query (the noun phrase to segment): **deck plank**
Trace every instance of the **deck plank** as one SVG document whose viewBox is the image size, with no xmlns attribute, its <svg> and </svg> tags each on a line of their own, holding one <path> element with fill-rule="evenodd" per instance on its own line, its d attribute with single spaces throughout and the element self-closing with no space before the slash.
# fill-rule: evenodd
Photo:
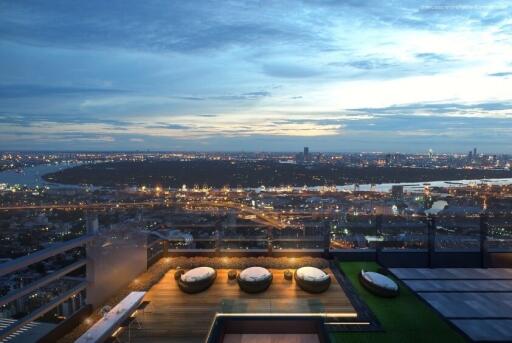
<svg viewBox="0 0 512 343">
<path fill-rule="evenodd" d="M 144 299 L 152 302 L 144 314 L 140 313 L 138 317 L 142 325 L 142 329 L 131 329 L 131 342 L 203 342 L 209 330 L 214 315 L 218 312 L 231 312 L 278 313 L 339 313 L 354 314 L 355 311 L 340 285 L 329 270 L 332 282 L 330 289 L 321 294 L 310 294 L 301 290 L 295 283 L 284 279 L 283 270 L 271 269 L 274 277 L 272 284 L 268 290 L 259 294 L 248 294 L 241 291 L 236 281 L 228 281 L 228 269 L 217 270 L 218 275 L 214 284 L 206 291 L 196 294 L 185 294 L 178 287 L 177 283 L 174 279 L 174 270 L 170 270 L 161 280 L 148 291 Z"/>
</svg>

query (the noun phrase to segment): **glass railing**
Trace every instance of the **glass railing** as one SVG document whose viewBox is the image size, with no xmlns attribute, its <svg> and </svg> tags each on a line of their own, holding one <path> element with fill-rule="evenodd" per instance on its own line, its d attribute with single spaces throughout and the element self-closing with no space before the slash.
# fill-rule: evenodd
<svg viewBox="0 0 512 343">
<path fill-rule="evenodd" d="M 495 214 L 497 215 L 490 215 L 487 220 L 487 246 L 489 251 L 502 252 L 512 252 L 512 216 L 505 215 L 501 214 L 501 215 Z"/>
<path fill-rule="evenodd" d="M 339 220 L 320 220 L 316 225 L 308 227 L 289 227 L 282 229 L 272 229 L 256 227 L 226 228 L 220 227 L 213 229 L 209 236 L 192 234 L 187 231 L 175 230 L 176 237 L 169 240 L 169 251 L 208 251 L 231 252 L 249 251 L 262 252 L 290 252 L 297 251 L 312 252 L 316 251 L 320 252 L 328 250 L 332 252 L 357 251 L 373 251 L 377 249 L 384 251 L 420 251 L 430 249 L 441 252 L 479 252 L 484 242 L 488 251 L 512 251 L 512 218 L 508 215 L 482 215 L 392 216 L 358 215 Z M 432 247 L 429 246 L 429 237 L 432 237 Z M 189 235 L 186 240 L 179 235 Z"/>
<path fill-rule="evenodd" d="M 270 313 L 274 314 L 287 313 L 326 313 L 325 305 L 318 299 L 299 299 L 294 297 L 290 299 L 283 298 L 273 299 L 266 298 L 264 299 L 222 299 L 217 312 L 224 314 L 253 314 Z M 329 308 L 330 312 L 335 309 Z M 340 312 L 344 309 L 340 308 Z"/>
<path fill-rule="evenodd" d="M 166 207 L 156 207 L 142 211 L 132 209 L 112 208 L 102 211 L 98 210 L 97 221 L 89 219 L 90 215 L 78 210 L 54 212 L 36 211 L 34 219 L 22 224 L 37 232 L 30 237 L 22 235 L 15 241 L 10 237 L 24 230 L 19 229 L 20 215 L 16 213 L 6 214 L 0 224 L 6 235 L 0 237 L 0 258 L 21 256 L 44 248 L 47 241 L 73 238 L 77 233 L 83 235 L 91 228 L 100 232 L 111 230 L 140 231 L 141 244 L 147 246 L 147 261 L 155 261 L 166 252 L 230 253 L 247 252 L 263 253 L 280 252 L 321 252 L 384 251 L 419 251 L 428 250 L 442 252 L 478 252 L 484 249 L 490 252 L 512 252 L 512 213 L 487 213 L 481 214 L 453 213 L 427 216 L 407 213 L 379 215 L 363 213 L 330 212 L 326 215 L 307 215 L 308 209 L 295 213 L 284 227 L 271 227 L 269 223 L 252 222 L 233 213 L 171 211 Z M 63 263 L 72 257 L 73 252 L 69 252 L 64 256 L 59 257 Z M 32 277 L 42 277 L 45 273 L 33 273 Z M 109 240 L 105 238 L 104 247 L 111 246 Z M 43 269 L 43 264 L 31 267 Z M 122 240 L 124 236 L 109 238 Z M 58 261 L 50 264 L 55 266 Z"/>
</svg>

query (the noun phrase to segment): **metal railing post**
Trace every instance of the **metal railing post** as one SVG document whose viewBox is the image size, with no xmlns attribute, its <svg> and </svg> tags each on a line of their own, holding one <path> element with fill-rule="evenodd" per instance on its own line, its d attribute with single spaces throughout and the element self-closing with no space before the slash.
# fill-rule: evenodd
<svg viewBox="0 0 512 343">
<path fill-rule="evenodd" d="M 269 256 L 271 256 L 273 251 L 273 228 L 269 226 L 268 228 L 267 226 L 267 252 Z"/>
<path fill-rule="evenodd" d="M 218 227 L 221 225 L 218 225 L 215 231 L 215 251 L 218 256 L 220 254 L 221 246 L 221 227 Z"/>
<path fill-rule="evenodd" d="M 487 268 L 488 245 L 488 218 L 487 214 L 481 212 L 480 217 L 480 259 L 481 267 L 483 268 Z"/>
<path fill-rule="evenodd" d="M 162 243 L 162 247 L 163 251 L 162 253 L 162 257 L 168 257 L 169 255 L 169 241 L 167 240 L 163 240 Z"/>
<path fill-rule="evenodd" d="M 330 223 L 326 221 L 324 224 L 323 237 L 323 251 L 326 258 L 329 257 L 330 245 L 330 240 L 331 228 Z"/>
<path fill-rule="evenodd" d="M 432 269 L 435 265 L 434 259 L 435 255 L 436 233 L 436 218 L 433 216 L 428 216 L 427 219 L 427 228 L 428 250 L 428 267 Z"/>
<path fill-rule="evenodd" d="M 380 264 L 380 260 L 381 254 L 383 247 L 384 241 L 382 241 L 378 238 L 382 236 L 382 223 L 383 219 L 382 215 L 377 215 L 376 218 L 376 240 L 376 262 Z"/>
</svg>

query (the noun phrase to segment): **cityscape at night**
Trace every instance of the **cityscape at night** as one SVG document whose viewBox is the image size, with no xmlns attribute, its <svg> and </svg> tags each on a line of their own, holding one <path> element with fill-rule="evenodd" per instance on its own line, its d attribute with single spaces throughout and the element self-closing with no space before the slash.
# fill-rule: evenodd
<svg viewBox="0 0 512 343">
<path fill-rule="evenodd" d="M 512 342 L 512 6 L 505 1 L 316 1 L 92 1 L 0 1 L 0 315 L 0 343 L 173 342 L 177 343 Z"/>
</svg>

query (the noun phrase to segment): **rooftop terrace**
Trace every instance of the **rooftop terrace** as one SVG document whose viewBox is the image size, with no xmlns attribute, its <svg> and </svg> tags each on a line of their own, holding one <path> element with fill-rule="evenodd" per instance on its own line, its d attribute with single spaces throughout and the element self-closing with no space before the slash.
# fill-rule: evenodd
<svg viewBox="0 0 512 343">
<path fill-rule="evenodd" d="M 312 315 L 333 318 L 352 318 L 358 316 L 343 290 L 329 270 L 333 282 L 329 290 L 321 294 L 310 294 L 300 289 L 293 280 L 285 280 L 282 269 L 271 269 L 274 276 L 273 282 L 269 289 L 262 293 L 256 294 L 248 294 L 241 291 L 236 280 L 228 280 L 228 269 L 220 269 L 215 283 L 207 290 L 198 294 L 185 294 L 179 289 L 174 277 L 175 270 L 171 270 L 155 285 L 147 293 L 144 300 L 152 301 L 145 314 L 139 316 L 143 329 L 131 331 L 131 342 L 203 342 L 207 336 L 216 314 L 223 315 L 233 315 L 256 316 L 260 315 L 275 316 L 282 314 L 289 316 Z"/>
</svg>

